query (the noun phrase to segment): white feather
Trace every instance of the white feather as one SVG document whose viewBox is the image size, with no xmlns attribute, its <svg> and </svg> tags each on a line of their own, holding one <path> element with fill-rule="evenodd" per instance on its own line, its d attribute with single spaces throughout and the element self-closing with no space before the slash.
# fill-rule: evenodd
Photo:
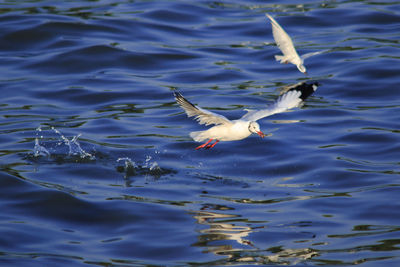
<svg viewBox="0 0 400 267">
<path fill-rule="evenodd" d="M 273 35 L 275 41 L 279 49 L 282 51 L 283 55 L 275 55 L 275 59 L 281 63 L 291 63 L 297 66 L 297 67 L 302 73 L 306 73 L 306 69 L 304 65 L 304 59 L 316 55 L 323 53 L 325 51 L 321 51 L 304 54 L 304 55 L 300 57 L 297 52 L 294 46 L 293 42 L 291 38 L 275 19 L 266 12 L 266 16 L 267 16 L 271 22 Z"/>
<path fill-rule="evenodd" d="M 197 149 L 205 147 L 214 139 L 218 141 L 230 141 L 243 139 L 254 133 L 256 133 L 262 137 L 266 136 L 260 130 L 259 125 L 256 121 L 265 117 L 299 106 L 303 101 L 303 100 L 317 89 L 317 83 L 309 84 L 301 83 L 282 95 L 272 104 L 265 109 L 259 110 L 245 110 L 248 112 L 239 119 L 231 121 L 223 116 L 203 109 L 194 105 L 187 100 L 178 92 L 174 92 L 177 103 L 183 108 L 189 117 L 194 117 L 201 124 L 209 125 L 214 123 L 215 125 L 207 130 L 191 132 L 190 135 L 195 141 L 200 142 L 208 139 L 207 143 L 200 146 Z M 209 147 L 213 147 L 214 145 L 209 145 Z"/>
</svg>

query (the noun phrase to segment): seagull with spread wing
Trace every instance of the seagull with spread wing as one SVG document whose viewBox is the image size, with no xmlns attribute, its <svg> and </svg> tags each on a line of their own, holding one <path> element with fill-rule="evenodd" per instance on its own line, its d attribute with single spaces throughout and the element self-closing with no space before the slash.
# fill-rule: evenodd
<svg viewBox="0 0 400 267">
<path fill-rule="evenodd" d="M 259 125 L 256 121 L 265 117 L 278 113 L 283 112 L 289 109 L 297 107 L 310 95 L 316 90 L 319 84 L 316 82 L 309 84 L 303 83 L 291 89 L 282 95 L 272 104 L 261 110 L 247 110 L 247 114 L 236 120 L 230 120 L 223 116 L 201 108 L 196 106 L 183 97 L 179 92 L 175 91 L 174 95 L 177 102 L 184 110 L 188 117 L 194 117 L 200 124 L 209 125 L 215 125 L 207 130 L 191 132 L 190 135 L 195 141 L 200 142 L 206 141 L 205 143 L 197 147 L 196 149 L 206 148 L 206 149 L 214 147 L 219 141 L 230 141 L 241 140 L 249 136 L 254 133 L 263 138 L 265 135 L 260 129 Z"/>
<path fill-rule="evenodd" d="M 298 70 L 303 73 L 307 75 L 306 68 L 304 65 L 304 60 L 309 57 L 322 53 L 323 51 L 312 52 L 305 54 L 300 57 L 297 52 L 290 37 L 286 32 L 273 17 L 266 13 L 266 17 L 267 16 L 271 22 L 273 35 L 275 41 L 279 49 L 282 51 L 283 55 L 275 55 L 275 59 L 281 63 L 291 63 L 297 66 Z"/>
</svg>

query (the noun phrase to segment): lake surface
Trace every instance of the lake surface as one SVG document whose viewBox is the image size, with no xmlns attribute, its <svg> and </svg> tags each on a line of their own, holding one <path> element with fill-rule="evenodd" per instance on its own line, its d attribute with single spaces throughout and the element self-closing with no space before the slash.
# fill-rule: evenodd
<svg viewBox="0 0 400 267">
<path fill-rule="evenodd" d="M 257 265 L 342 266 L 400 266 L 400 1 L 151 1 L 104 0 L 94 1 L 7 1 L 0 3 L 1 100 L 0 105 L 0 264 L 6 266 L 189 266 Z M 274 101 L 283 87 L 311 80 L 322 84 L 302 107 L 258 121 L 267 137 L 262 139 L 255 135 L 241 141 L 223 142 L 208 150 L 194 150 L 199 144 L 190 139 L 189 132 L 207 129 L 186 116 L 172 96 L 176 88 L 193 103 L 233 119 L 241 117 L 245 108 L 259 109 Z M 324 50 L 322 54 L 306 59 L 307 75 L 300 73 L 294 65 L 278 64 L 273 56 L 280 53 L 274 42 L 266 12 L 274 16 L 292 37 L 299 54 Z"/>
</svg>

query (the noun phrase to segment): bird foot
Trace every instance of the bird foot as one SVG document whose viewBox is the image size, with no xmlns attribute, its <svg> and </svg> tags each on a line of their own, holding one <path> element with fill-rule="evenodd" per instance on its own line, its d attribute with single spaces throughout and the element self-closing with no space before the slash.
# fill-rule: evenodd
<svg viewBox="0 0 400 267">
<path fill-rule="evenodd" d="M 210 142 L 212 142 L 213 139 L 209 139 L 207 142 L 197 147 L 196 146 L 196 150 L 198 150 L 205 147 L 207 148 L 207 146 L 208 146 Z"/>
<path fill-rule="evenodd" d="M 202 148 L 209 149 L 214 147 L 219 141 L 220 140 L 216 140 L 214 143 L 210 144 L 213 140 L 214 139 L 209 139 L 207 142 L 197 147 L 196 146 L 196 150 L 198 150 Z"/>
<path fill-rule="evenodd" d="M 208 144 L 205 148 L 205 149 L 209 149 L 214 147 L 219 141 L 220 140 L 216 140 L 213 144 Z"/>
</svg>

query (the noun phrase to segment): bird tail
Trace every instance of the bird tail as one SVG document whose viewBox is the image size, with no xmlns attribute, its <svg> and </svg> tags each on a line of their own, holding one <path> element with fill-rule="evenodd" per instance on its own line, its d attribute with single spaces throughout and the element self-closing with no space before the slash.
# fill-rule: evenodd
<svg viewBox="0 0 400 267">
<path fill-rule="evenodd" d="M 191 131 L 190 136 L 193 140 L 197 142 L 201 142 L 207 139 L 207 137 L 204 137 L 204 132 L 206 131 L 194 131 L 196 132 L 192 132 Z"/>
<path fill-rule="evenodd" d="M 275 57 L 276 61 L 280 61 L 280 63 L 287 63 L 285 57 L 286 56 L 280 55 L 275 55 Z"/>
</svg>

